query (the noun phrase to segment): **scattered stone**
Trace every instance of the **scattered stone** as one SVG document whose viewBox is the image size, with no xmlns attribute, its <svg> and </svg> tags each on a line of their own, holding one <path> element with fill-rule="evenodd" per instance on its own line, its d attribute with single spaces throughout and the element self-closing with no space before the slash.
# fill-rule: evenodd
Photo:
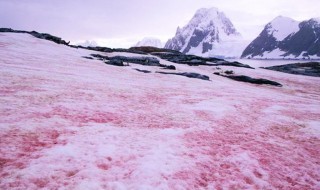
<svg viewBox="0 0 320 190">
<path fill-rule="evenodd" d="M 203 80 L 210 80 L 210 78 L 208 76 L 196 73 L 188 72 L 181 73 L 167 72 L 157 72 L 155 73 L 166 74 L 179 75 L 184 76 L 190 78 L 195 78 Z"/>
<path fill-rule="evenodd" d="M 260 67 L 262 68 L 286 73 L 299 75 L 303 75 L 315 77 L 320 77 L 320 62 L 309 62 L 305 63 L 296 63 L 283 65 L 267 67 Z"/>
<path fill-rule="evenodd" d="M 231 75 L 235 73 L 231 70 L 226 70 L 224 73 L 228 75 Z"/>
<path fill-rule="evenodd" d="M 151 71 L 138 69 L 134 69 L 134 70 L 145 73 L 151 73 Z"/>
</svg>

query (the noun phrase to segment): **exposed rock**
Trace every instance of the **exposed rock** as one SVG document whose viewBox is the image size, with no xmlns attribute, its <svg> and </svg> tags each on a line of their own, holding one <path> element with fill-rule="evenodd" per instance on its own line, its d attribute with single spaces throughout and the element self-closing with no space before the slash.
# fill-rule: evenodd
<svg viewBox="0 0 320 190">
<path fill-rule="evenodd" d="M 120 60 L 124 62 L 139 64 L 147 66 L 160 66 L 160 62 L 157 58 L 153 57 L 131 57 L 119 56 L 115 56 L 113 57 L 109 57 L 110 60 Z"/>
<path fill-rule="evenodd" d="M 283 65 L 267 67 L 260 67 L 262 68 L 277 71 L 292 74 L 303 75 L 316 77 L 320 77 L 320 62 L 309 62 L 305 63 L 296 63 Z"/>
<path fill-rule="evenodd" d="M 165 52 L 168 52 L 178 54 L 183 54 L 178 51 L 167 49 L 154 47 L 148 46 L 143 46 L 141 47 L 133 47 L 129 48 L 129 51 L 137 51 L 147 53 Z"/>
<path fill-rule="evenodd" d="M 204 80 L 208 80 L 210 79 L 207 75 L 197 74 L 199 73 L 185 72 L 181 73 L 167 72 L 157 72 L 155 73 L 166 74 L 179 75 L 184 76 L 190 78 L 195 78 Z"/>
<path fill-rule="evenodd" d="M 91 56 L 96 58 L 99 59 L 104 60 L 108 60 L 111 59 L 107 56 L 105 56 L 98 54 L 90 54 Z"/>
<path fill-rule="evenodd" d="M 157 58 L 153 57 L 135 57 L 117 56 L 111 57 L 105 56 L 98 54 L 91 54 L 91 56 L 96 58 L 100 60 L 105 60 L 114 61 L 114 63 L 118 62 L 133 63 L 148 66 L 161 66 L 160 62 Z"/>
<path fill-rule="evenodd" d="M 145 73 L 151 73 L 151 71 L 139 69 L 134 69 L 134 70 Z"/>
<path fill-rule="evenodd" d="M 227 66 L 240 67 L 252 69 L 254 69 L 254 68 L 246 64 L 242 64 L 242 63 L 236 61 L 232 62 L 224 61 L 220 61 L 217 63 L 211 65 L 214 66 Z"/>
<path fill-rule="evenodd" d="M 224 73 L 228 75 L 234 74 L 235 73 L 231 70 L 226 70 Z"/>
<path fill-rule="evenodd" d="M 174 70 L 176 70 L 176 67 L 173 65 L 168 65 L 160 64 L 160 67 L 163 67 L 163 69 Z"/>
<path fill-rule="evenodd" d="M 35 31 L 30 31 L 32 32 L 19 30 L 14 30 L 10 28 L 0 28 L 0 32 L 4 32 L 19 33 L 26 33 L 31 35 L 37 38 L 42 39 L 48 40 L 54 42 L 58 44 L 69 45 L 69 42 L 67 42 L 63 40 L 59 37 L 54 36 L 46 33 L 39 33 Z"/>
<path fill-rule="evenodd" d="M 224 61 L 224 60 L 216 58 L 206 58 L 198 56 L 192 55 L 188 55 L 180 53 L 162 52 L 157 52 L 155 53 L 151 53 L 151 54 L 159 57 L 168 61 L 180 64 L 186 64 L 192 66 L 206 65 L 207 66 L 213 66 L 212 62 Z M 210 62 L 212 63 L 207 63 Z"/>
<path fill-rule="evenodd" d="M 126 66 L 123 62 L 122 60 L 116 59 L 112 59 L 104 62 L 107 64 L 117 66 Z"/>
<path fill-rule="evenodd" d="M 87 59 L 91 59 L 91 60 L 95 58 L 87 56 L 82 56 L 82 57 Z"/>
<path fill-rule="evenodd" d="M 273 81 L 265 79 L 259 78 L 252 78 L 248 76 L 242 75 L 221 75 L 220 73 L 218 74 L 219 73 L 215 73 L 213 74 L 221 76 L 237 81 L 250 83 L 257 84 L 264 84 L 276 86 L 281 87 L 282 85 L 280 83 Z"/>
</svg>

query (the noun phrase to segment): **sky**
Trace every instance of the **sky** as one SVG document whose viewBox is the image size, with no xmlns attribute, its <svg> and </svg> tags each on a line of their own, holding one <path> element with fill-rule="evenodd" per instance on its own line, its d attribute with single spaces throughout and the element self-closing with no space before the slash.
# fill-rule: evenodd
<svg viewBox="0 0 320 190">
<path fill-rule="evenodd" d="M 245 40 L 253 40 L 262 30 L 265 24 L 266 24 L 279 15 L 290 17 L 299 21 L 307 20 L 311 18 L 320 17 L 320 13 L 318 9 L 320 6 L 320 0 L 0 0 L 0 27 L 9 27 L 15 29 L 43 32 L 61 37 L 67 41 L 74 43 L 80 42 L 86 40 L 95 40 L 99 45 L 117 48 L 124 48 L 129 47 L 135 44 L 144 37 L 155 37 L 165 42 L 174 36 L 178 26 L 184 26 L 193 16 L 197 9 L 215 7 L 225 13 L 227 17 L 231 20 L 235 27 L 242 35 Z"/>
</svg>

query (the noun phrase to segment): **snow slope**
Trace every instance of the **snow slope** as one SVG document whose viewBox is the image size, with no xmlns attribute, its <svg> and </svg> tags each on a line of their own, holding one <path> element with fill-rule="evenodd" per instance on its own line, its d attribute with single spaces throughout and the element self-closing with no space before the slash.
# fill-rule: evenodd
<svg viewBox="0 0 320 190">
<path fill-rule="evenodd" d="M 151 37 L 148 37 L 144 38 L 135 45 L 135 47 L 148 46 L 156 47 L 159 48 L 163 48 L 164 45 L 162 44 L 161 40 L 160 40 L 156 38 Z"/>
<path fill-rule="evenodd" d="M 238 82 L 214 75 L 212 67 L 192 67 L 160 61 L 161 63 L 175 65 L 178 71 L 198 72 L 210 76 L 211 81 L 205 81 L 172 75 L 161 75 L 153 72 L 161 69 L 156 67 L 147 67 L 133 64 L 129 67 L 119 67 L 107 65 L 100 61 L 81 58 L 94 52 L 81 49 L 75 49 L 32 37 L 26 34 L 0 33 L 0 189 L 244 189 L 320 189 L 320 136 L 319 132 L 320 104 L 320 78 L 299 76 L 259 69 L 232 68 L 236 73 L 271 79 L 282 83 L 284 87 L 261 86 Z M 132 68 L 141 68 L 153 71 L 149 74 L 137 72 Z M 126 53 L 111 53 L 114 55 Z"/>
</svg>

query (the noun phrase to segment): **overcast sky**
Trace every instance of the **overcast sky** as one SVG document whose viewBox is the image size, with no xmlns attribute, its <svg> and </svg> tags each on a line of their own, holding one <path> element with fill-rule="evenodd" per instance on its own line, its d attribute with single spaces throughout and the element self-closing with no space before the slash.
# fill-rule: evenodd
<svg viewBox="0 0 320 190">
<path fill-rule="evenodd" d="M 192 17 L 197 9 L 205 7 L 216 7 L 225 13 L 245 39 L 251 40 L 257 36 L 263 28 L 263 26 L 278 15 L 287 16 L 300 21 L 316 17 L 320 17 L 320 0 L 0 0 L 0 27 L 10 27 L 14 29 L 29 30 L 35 30 L 40 32 L 44 32 L 59 36 L 66 40 L 74 42 L 85 40 L 93 40 L 97 41 L 99 45 L 103 45 L 111 47 L 127 47 L 133 45 L 144 37 L 156 37 L 165 42 L 169 38 L 173 37 L 177 27 L 185 25 Z"/>
</svg>

